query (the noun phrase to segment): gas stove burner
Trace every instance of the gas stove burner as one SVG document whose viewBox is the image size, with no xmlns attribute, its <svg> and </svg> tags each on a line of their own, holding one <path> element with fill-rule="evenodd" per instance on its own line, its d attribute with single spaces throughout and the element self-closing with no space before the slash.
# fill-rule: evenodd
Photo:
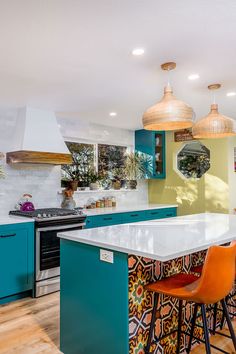
<svg viewBox="0 0 236 354">
<path fill-rule="evenodd" d="M 79 208 L 73 210 L 58 208 L 45 208 L 41 209 L 37 209 L 33 211 L 25 212 L 17 210 L 11 211 L 8 214 L 13 215 L 25 217 L 34 218 L 35 220 L 52 219 L 58 218 L 59 219 L 68 218 L 72 218 L 78 216 L 84 216 L 84 215 L 83 211 Z"/>
</svg>

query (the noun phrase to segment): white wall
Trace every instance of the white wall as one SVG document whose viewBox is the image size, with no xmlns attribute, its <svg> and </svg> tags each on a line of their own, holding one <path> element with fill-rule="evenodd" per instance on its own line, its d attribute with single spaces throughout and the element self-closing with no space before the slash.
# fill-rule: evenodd
<svg viewBox="0 0 236 354">
<path fill-rule="evenodd" d="M 60 187 L 60 166 L 22 164 L 8 165 L 3 162 L 7 178 L 0 180 L 0 215 L 8 214 L 9 210 L 13 209 L 15 204 L 23 193 L 29 193 L 33 195 L 33 199 L 36 207 L 53 207 L 60 206 L 61 198 L 58 194 Z M 64 136 L 73 138 L 75 140 L 80 140 L 127 145 L 133 145 L 134 135 L 132 131 L 102 126 L 95 124 L 67 119 L 60 119 L 61 130 Z M 16 116 L 17 112 L 15 109 L 7 110 L 2 109 L 0 112 L 0 151 L 7 152 L 11 147 L 16 125 Z M 138 192 L 116 193 L 118 205 L 136 205 L 147 201 L 148 195 L 146 182 L 142 182 Z M 89 196 L 85 195 L 77 195 L 75 198 L 79 205 L 84 204 Z M 102 196 L 106 195 L 102 191 Z"/>
</svg>

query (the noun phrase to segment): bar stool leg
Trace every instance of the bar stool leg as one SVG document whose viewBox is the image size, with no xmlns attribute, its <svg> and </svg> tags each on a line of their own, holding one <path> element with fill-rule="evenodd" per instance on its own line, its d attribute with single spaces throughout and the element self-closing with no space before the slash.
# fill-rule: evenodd
<svg viewBox="0 0 236 354">
<path fill-rule="evenodd" d="M 223 313 L 226 319 L 228 327 L 230 332 L 231 338 L 233 342 L 235 350 L 236 350 L 236 338 L 232 324 L 228 311 L 228 309 L 224 298 L 223 300 L 221 300 L 222 307 L 223 309 Z"/>
<path fill-rule="evenodd" d="M 214 304 L 214 308 L 213 321 L 213 331 L 212 332 L 214 336 L 215 334 L 216 329 L 217 315 L 217 304 L 218 303 Z"/>
<path fill-rule="evenodd" d="M 208 330 L 206 314 L 205 305 L 203 304 L 201 304 L 201 309 L 203 324 L 204 333 L 205 341 L 205 346 L 206 352 L 207 354 L 211 354 L 210 343 L 209 338 L 209 334 Z"/>
<path fill-rule="evenodd" d="M 220 330 L 222 330 L 224 326 L 225 318 L 224 312 L 223 312 L 221 321 L 220 326 Z"/>
<path fill-rule="evenodd" d="M 150 354 L 150 348 L 152 339 L 152 335 L 155 327 L 156 317 L 157 308 L 159 295 L 158 293 L 154 293 L 154 300 L 153 304 L 152 315 L 150 327 L 149 332 L 147 344 L 145 348 L 144 347 L 145 354 Z"/>
<path fill-rule="evenodd" d="M 179 300 L 179 307 L 178 312 L 179 310 L 178 317 L 178 324 L 177 341 L 177 345 L 176 354 L 179 354 L 180 353 L 181 339 L 181 335 L 182 319 L 182 314 L 183 300 Z"/>
<path fill-rule="evenodd" d="M 199 304 L 196 303 L 194 306 L 194 312 L 191 323 L 191 327 L 190 336 L 189 340 L 188 347 L 186 350 L 187 353 L 190 353 L 192 344 L 192 342 L 194 331 L 196 321 L 197 313 L 199 305 Z"/>
</svg>

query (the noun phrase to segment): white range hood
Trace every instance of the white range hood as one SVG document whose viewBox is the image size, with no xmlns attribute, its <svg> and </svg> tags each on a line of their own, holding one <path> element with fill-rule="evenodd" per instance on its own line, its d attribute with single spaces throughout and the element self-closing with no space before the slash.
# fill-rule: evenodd
<svg viewBox="0 0 236 354">
<path fill-rule="evenodd" d="M 19 108 L 17 119 L 15 133 L 15 137 L 12 145 L 13 147 L 12 151 L 6 154 L 7 159 L 7 163 L 33 163 L 62 164 L 68 164 L 72 162 L 71 155 L 60 132 L 55 114 L 55 112 L 37 109 L 29 107 L 25 107 L 20 109 Z"/>
</svg>

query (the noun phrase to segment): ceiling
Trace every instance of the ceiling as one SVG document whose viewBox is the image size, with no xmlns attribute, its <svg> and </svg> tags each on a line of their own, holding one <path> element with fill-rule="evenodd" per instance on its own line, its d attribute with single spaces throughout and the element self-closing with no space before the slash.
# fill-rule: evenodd
<svg viewBox="0 0 236 354">
<path fill-rule="evenodd" d="M 141 118 L 144 110 L 160 99 L 167 76 L 160 68 L 160 64 L 166 61 L 176 61 L 177 67 L 170 77 L 177 97 L 192 105 L 198 118 L 208 113 L 211 96 L 206 88 L 208 84 L 217 82 L 222 83 L 222 88 L 217 94 L 221 112 L 236 119 L 236 97 L 226 97 L 227 91 L 236 91 L 236 42 L 235 38 L 236 28 L 236 0 L 171 0 L 165 1 L 151 0 L 0 0 L 0 106 L 15 107 L 27 104 L 35 107 L 54 110 L 66 119 L 70 117 L 118 127 L 133 129 L 142 127 Z M 131 54 L 132 48 L 143 47 L 146 51 L 144 56 L 135 57 Z M 200 74 L 200 80 L 188 81 L 188 75 L 196 72 Z M 108 116 L 111 111 L 118 112 L 116 117 Z"/>
</svg>

